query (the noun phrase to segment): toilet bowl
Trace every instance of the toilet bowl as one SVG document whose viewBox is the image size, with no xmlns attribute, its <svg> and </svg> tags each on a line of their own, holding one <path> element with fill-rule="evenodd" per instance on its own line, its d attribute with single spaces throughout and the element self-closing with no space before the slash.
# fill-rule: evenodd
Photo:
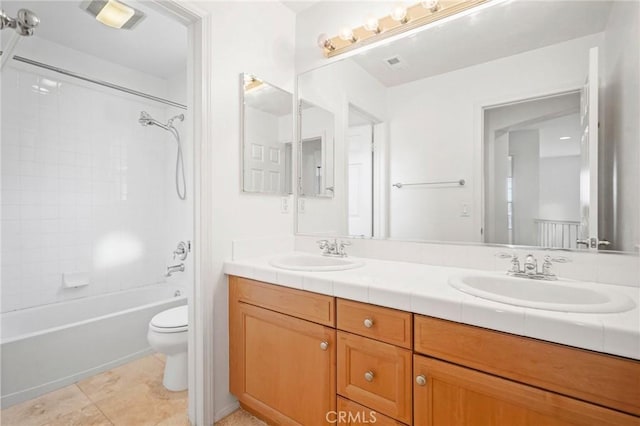
<svg viewBox="0 0 640 426">
<path fill-rule="evenodd" d="M 181 391 L 187 389 L 187 360 L 188 308 L 186 304 L 178 307 L 166 310 L 155 315 L 150 321 L 147 338 L 150 346 L 157 351 L 166 355 L 166 361 L 164 373 L 163 384 L 168 390 L 175 391 Z"/>
</svg>

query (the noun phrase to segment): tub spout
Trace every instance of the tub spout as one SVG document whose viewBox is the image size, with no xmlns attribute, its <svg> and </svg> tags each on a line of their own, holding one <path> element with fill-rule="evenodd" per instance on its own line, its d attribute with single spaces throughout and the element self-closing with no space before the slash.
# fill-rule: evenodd
<svg viewBox="0 0 640 426">
<path fill-rule="evenodd" d="M 165 277 L 171 277 L 174 273 L 179 272 L 184 272 L 185 268 L 185 267 L 184 263 L 180 263 L 180 264 L 168 266 L 166 272 Z"/>
</svg>

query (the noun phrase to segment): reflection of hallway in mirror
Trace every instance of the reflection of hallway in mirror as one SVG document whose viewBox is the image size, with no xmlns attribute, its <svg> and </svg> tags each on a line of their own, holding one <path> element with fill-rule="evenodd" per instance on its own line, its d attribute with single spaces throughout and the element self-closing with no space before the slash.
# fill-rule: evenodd
<svg viewBox="0 0 640 426">
<path fill-rule="evenodd" d="M 580 176 L 581 154 L 580 142 L 581 132 L 579 112 L 580 92 L 571 93 L 519 102 L 485 110 L 485 242 L 564 248 L 575 248 L 580 224 Z"/>
</svg>

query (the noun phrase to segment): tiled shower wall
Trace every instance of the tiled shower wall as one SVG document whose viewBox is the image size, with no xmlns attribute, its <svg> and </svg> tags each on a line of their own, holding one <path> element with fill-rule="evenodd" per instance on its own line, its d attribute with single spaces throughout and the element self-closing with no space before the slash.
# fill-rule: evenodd
<svg viewBox="0 0 640 426">
<path fill-rule="evenodd" d="M 1 151 L 2 197 L 2 265 L 1 308 L 3 312 L 74 298 L 111 292 L 165 281 L 163 276 L 167 254 L 174 248 L 167 246 L 164 234 L 167 203 L 174 203 L 172 180 L 167 177 L 175 158 L 175 143 L 170 134 L 157 127 L 142 127 L 137 120 L 143 109 L 162 122 L 177 112 L 162 105 L 44 71 L 17 67 L 6 67 L 2 74 L 2 147 Z M 63 274 L 75 274 L 77 278 L 90 280 L 87 287 L 63 288 Z"/>
</svg>

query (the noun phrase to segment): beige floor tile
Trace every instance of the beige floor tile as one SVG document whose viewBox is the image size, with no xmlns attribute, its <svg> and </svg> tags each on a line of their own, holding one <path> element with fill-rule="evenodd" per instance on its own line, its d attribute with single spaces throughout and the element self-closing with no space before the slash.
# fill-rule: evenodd
<svg viewBox="0 0 640 426">
<path fill-rule="evenodd" d="M 156 424 L 156 426 L 190 426 L 190 425 L 186 411 L 181 413 L 176 414 Z"/>
<path fill-rule="evenodd" d="M 117 394 L 140 383 L 147 383 L 153 381 L 162 380 L 163 370 L 163 366 L 158 358 L 153 355 L 151 355 L 81 381 L 76 384 L 94 403 Z"/>
<path fill-rule="evenodd" d="M 165 355 L 161 353 L 155 353 L 154 356 L 163 362 L 163 366 L 166 361 L 166 355 Z"/>
<path fill-rule="evenodd" d="M 78 411 L 91 404 L 91 402 L 87 397 L 76 385 L 72 385 L 52 392 L 35 399 L 18 404 L 3 410 L 0 415 L 2 425 L 21 426 L 38 426 L 55 420 L 67 414 Z"/>
<path fill-rule="evenodd" d="M 114 425 L 119 426 L 151 426 L 168 419 L 177 414 L 187 412 L 187 392 L 170 392 L 163 387 L 160 381 L 135 384 L 95 403 L 98 407 Z"/>
<path fill-rule="evenodd" d="M 234 412 L 228 416 L 217 422 L 216 422 L 214 426 L 266 426 L 266 424 L 249 413 L 241 409 L 239 409 Z"/>
<path fill-rule="evenodd" d="M 63 415 L 59 416 L 51 421 L 42 426 L 111 426 L 112 424 L 95 405 L 91 404 L 79 410 Z"/>
</svg>

